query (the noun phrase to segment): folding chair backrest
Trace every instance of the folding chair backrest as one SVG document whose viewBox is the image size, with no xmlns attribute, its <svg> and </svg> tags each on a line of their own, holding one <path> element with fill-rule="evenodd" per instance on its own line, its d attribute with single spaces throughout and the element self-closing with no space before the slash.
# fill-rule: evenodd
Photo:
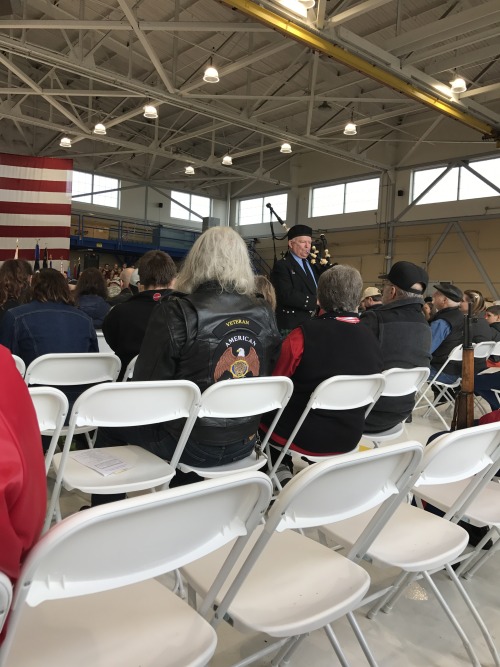
<svg viewBox="0 0 500 667">
<path fill-rule="evenodd" d="M 46 473 L 48 472 L 57 443 L 60 434 L 68 411 L 68 399 L 61 391 L 53 387 L 37 387 L 28 389 L 35 409 L 41 434 L 43 435 L 49 433 L 53 436 L 45 457 L 45 463 Z"/>
<path fill-rule="evenodd" d="M 136 382 L 99 384 L 88 389 L 80 395 L 74 404 L 70 419 L 70 429 L 88 426 L 99 427 L 135 426 L 158 423 L 182 418 L 195 417 L 200 398 L 200 391 L 194 383 L 186 380 L 168 380 L 164 381 Z"/>
<path fill-rule="evenodd" d="M 113 589 L 149 579 L 178 568 L 211 552 L 236 538 L 249 536 L 263 516 L 272 495 L 272 484 L 267 476 L 258 472 L 245 472 L 215 480 L 205 481 L 185 487 L 148 494 L 105 505 L 72 515 L 52 528 L 31 551 L 24 565 L 16 588 L 9 634 L 13 636 L 25 604 L 35 606 L 45 601 L 95 593 Z"/>
<path fill-rule="evenodd" d="M 416 367 L 407 369 L 395 368 L 389 369 L 383 372 L 385 379 L 385 383 L 382 395 L 388 397 L 405 396 L 417 392 L 427 379 L 431 370 L 426 367 Z"/>
<path fill-rule="evenodd" d="M 0 572 L 0 632 L 1 632 L 9 611 L 11 605 L 12 599 L 12 585 L 10 579 L 2 572 Z"/>
<path fill-rule="evenodd" d="M 500 421 L 495 423 L 482 425 L 447 433 L 437 438 L 427 446 L 424 453 L 423 470 L 415 485 L 417 489 L 421 485 L 446 484 L 470 478 L 491 466 L 500 455 Z"/>
<path fill-rule="evenodd" d="M 474 358 L 487 358 L 492 354 L 496 344 L 495 341 L 483 341 L 474 345 Z"/>
<path fill-rule="evenodd" d="M 491 353 L 492 356 L 500 356 L 500 340 L 495 342 L 495 345 Z"/>
<path fill-rule="evenodd" d="M 26 366 L 24 360 L 20 357 L 16 355 L 12 355 L 14 361 L 17 369 L 23 378 L 24 378 L 26 370 Z"/>
<path fill-rule="evenodd" d="M 99 351 L 99 353 L 113 353 L 112 349 L 107 342 L 102 331 L 98 331 L 96 332 Z"/>
<path fill-rule="evenodd" d="M 122 382 L 126 382 L 134 378 L 133 377 L 136 362 L 138 358 L 137 354 L 128 364 L 122 378 Z"/>
<path fill-rule="evenodd" d="M 40 385 L 63 386 L 94 384 L 109 381 L 114 382 L 118 376 L 121 366 L 120 358 L 111 353 L 60 353 L 43 355 L 35 359 L 27 368 L 25 379 L 27 385 Z"/>
<path fill-rule="evenodd" d="M 447 364 L 451 361 L 461 361 L 462 359 L 462 345 L 458 345 L 451 351 L 445 363 L 446 364 Z"/>
</svg>

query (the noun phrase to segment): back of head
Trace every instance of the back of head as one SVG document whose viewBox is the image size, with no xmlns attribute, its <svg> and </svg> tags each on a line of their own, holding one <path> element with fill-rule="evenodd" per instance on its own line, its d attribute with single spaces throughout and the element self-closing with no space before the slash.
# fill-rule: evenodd
<svg viewBox="0 0 500 667">
<path fill-rule="evenodd" d="M 75 300 L 78 301 L 79 296 L 88 295 L 97 295 L 105 299 L 107 298 L 107 289 L 106 282 L 102 273 L 98 268 L 91 267 L 84 270 L 80 275 L 75 291 Z"/>
<path fill-rule="evenodd" d="M 485 300 L 482 294 L 479 290 L 474 290 L 464 290 L 464 299 L 466 295 L 468 298 L 468 302 L 472 304 L 472 314 L 475 315 L 485 310 Z"/>
<path fill-rule="evenodd" d="M 138 267 L 140 283 L 144 289 L 148 290 L 155 287 L 162 288 L 167 288 L 175 278 L 177 271 L 175 264 L 171 257 L 165 252 L 158 250 L 151 250 L 143 255 L 139 261 Z"/>
<path fill-rule="evenodd" d="M 70 304 L 72 303 L 70 291 L 65 277 L 58 271 L 54 269 L 48 268 L 42 270 L 34 276 L 32 285 L 33 291 L 33 299 L 42 302 L 52 302 Z"/>
<path fill-rule="evenodd" d="M 33 271 L 30 263 L 25 260 L 11 259 L 3 262 L 0 272 L 0 305 L 2 305 L 9 299 L 19 299 L 22 292 L 28 290 L 30 286 L 30 282 Z"/>
<path fill-rule="evenodd" d="M 121 271 L 120 278 L 123 284 L 123 288 L 128 288 L 130 285 L 130 281 L 135 269 L 133 268 L 126 268 Z"/>
<path fill-rule="evenodd" d="M 500 305 L 492 305 L 486 309 L 486 312 L 490 313 L 495 316 L 500 316 Z"/>
<path fill-rule="evenodd" d="M 271 282 L 266 276 L 262 275 L 256 275 L 255 278 L 255 290 L 256 294 L 261 295 L 269 304 L 273 310 L 276 310 L 277 303 L 275 290 Z"/>
<path fill-rule="evenodd" d="M 363 281 L 359 272 L 353 267 L 346 265 L 336 265 L 324 272 L 320 277 L 318 284 L 318 300 L 320 305 L 324 310 L 329 311 L 356 312 L 361 299 L 363 285 Z"/>
<path fill-rule="evenodd" d="M 212 282 L 216 283 L 222 291 L 236 292 L 240 294 L 250 295 L 254 293 L 254 277 L 246 245 L 240 235 L 233 229 L 229 227 L 213 227 L 204 232 L 196 241 L 187 256 L 177 279 L 176 289 L 186 293 L 193 293 L 202 283 Z"/>
</svg>

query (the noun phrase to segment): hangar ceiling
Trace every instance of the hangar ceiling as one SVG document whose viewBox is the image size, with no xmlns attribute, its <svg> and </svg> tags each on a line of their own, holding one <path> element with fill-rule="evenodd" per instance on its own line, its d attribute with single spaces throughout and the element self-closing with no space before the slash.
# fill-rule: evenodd
<svg viewBox="0 0 500 667">
<path fill-rule="evenodd" d="M 317 0 L 315 8 L 305 12 L 299 0 L 262 0 L 258 5 L 248 0 L 23 0 L 0 0 L 0 150 L 13 153 L 73 157 L 76 169 L 95 171 L 157 186 L 194 187 L 214 196 L 226 196 L 228 184 L 255 182 L 284 186 L 283 169 L 299 153 L 316 153 L 358 165 L 364 170 L 379 171 L 407 163 L 423 143 L 456 143 L 495 146 L 500 128 L 500 2 L 491 0 Z M 219 73 L 219 83 L 205 83 L 202 75 L 211 58 Z M 467 91 L 457 95 L 449 91 L 456 70 L 466 81 Z M 155 104 L 159 118 L 150 121 L 142 116 L 145 104 Z M 342 129 L 352 117 L 358 128 L 357 136 L 345 136 Z M 107 135 L 92 134 L 96 122 L 105 124 Z M 279 153 L 283 140 L 292 144 L 292 155 Z M 58 146 L 63 135 L 72 139 L 71 149 Z M 225 153 L 231 155 L 234 164 L 226 166 L 220 162 Z M 184 176 L 186 165 L 195 167 L 195 176 Z M 446 108 L 459 119 L 449 125 Z M 328 46 L 325 51 L 313 38 Z M 407 94 L 410 88 L 422 97 Z M 277 32 L 278 22 L 287 27 Z M 294 26 L 305 39 L 298 39 Z M 336 52 L 345 58 L 329 57 Z"/>
</svg>

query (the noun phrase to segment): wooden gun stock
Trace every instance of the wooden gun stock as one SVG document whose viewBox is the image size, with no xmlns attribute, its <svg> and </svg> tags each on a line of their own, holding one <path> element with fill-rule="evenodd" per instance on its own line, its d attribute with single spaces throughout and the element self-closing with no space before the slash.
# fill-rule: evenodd
<svg viewBox="0 0 500 667">
<path fill-rule="evenodd" d="M 464 318 L 464 329 L 462 359 L 462 374 L 460 391 L 456 397 L 453 417 L 451 427 L 451 431 L 473 426 L 474 418 L 474 352 L 471 334 L 472 304 L 469 302 L 468 313 Z"/>
</svg>

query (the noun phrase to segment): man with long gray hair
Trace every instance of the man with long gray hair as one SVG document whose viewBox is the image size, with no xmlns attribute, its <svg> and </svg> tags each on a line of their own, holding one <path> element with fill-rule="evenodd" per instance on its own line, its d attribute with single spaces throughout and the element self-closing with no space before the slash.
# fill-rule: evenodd
<svg viewBox="0 0 500 667">
<path fill-rule="evenodd" d="M 271 436 L 270 443 L 279 447 L 285 444 L 314 389 L 323 381 L 335 375 L 362 375 L 382 372 L 382 360 L 379 344 L 371 332 L 359 325 L 357 310 L 362 291 L 362 278 L 355 268 L 345 265 L 336 265 L 323 273 L 318 282 L 318 300 L 321 310 L 319 316 L 309 319 L 291 332 L 284 341 L 279 359 L 272 374 L 289 376 L 294 382 L 294 392 Z M 297 452 L 317 455 L 338 454 L 350 451 L 356 447 L 362 435 L 364 426 L 364 407 L 351 410 L 339 411 L 314 410 L 310 412 L 294 439 L 291 448 Z M 282 484 L 292 476 L 292 457 L 287 455 L 282 462 L 287 469 L 278 468 L 278 478 Z M 267 414 L 262 420 L 261 429 L 266 432 L 273 415 Z"/>
</svg>

